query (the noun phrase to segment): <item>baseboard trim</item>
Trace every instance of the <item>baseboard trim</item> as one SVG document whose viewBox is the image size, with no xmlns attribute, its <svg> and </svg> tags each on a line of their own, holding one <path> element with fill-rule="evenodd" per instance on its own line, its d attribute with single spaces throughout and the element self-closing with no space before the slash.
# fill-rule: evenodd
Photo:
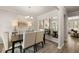
<svg viewBox="0 0 79 59">
<path fill-rule="evenodd" d="M 60 46 L 58 46 L 58 49 L 62 49 L 64 45 L 64 43 Z"/>
</svg>

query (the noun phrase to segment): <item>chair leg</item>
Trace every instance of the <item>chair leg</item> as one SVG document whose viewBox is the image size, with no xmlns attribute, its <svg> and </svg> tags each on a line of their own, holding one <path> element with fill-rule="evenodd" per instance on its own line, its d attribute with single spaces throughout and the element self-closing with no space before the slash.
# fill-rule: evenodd
<svg viewBox="0 0 79 59">
<path fill-rule="evenodd" d="M 44 43 L 42 42 L 41 41 L 42 47 L 43 48 L 44 47 Z"/>
<path fill-rule="evenodd" d="M 22 46 L 20 46 L 20 51 L 22 54 Z"/>
<path fill-rule="evenodd" d="M 25 49 L 23 49 L 23 53 L 25 53 Z"/>
<path fill-rule="evenodd" d="M 34 54 L 36 52 L 35 45 L 34 45 L 33 49 L 34 47 Z"/>
<path fill-rule="evenodd" d="M 38 50 L 37 47 L 38 45 L 36 43 L 36 52 Z"/>
<path fill-rule="evenodd" d="M 7 53 L 7 51 L 4 52 Z"/>
<path fill-rule="evenodd" d="M 36 44 L 32 47 L 34 48 L 34 54 L 37 50 Z"/>
</svg>

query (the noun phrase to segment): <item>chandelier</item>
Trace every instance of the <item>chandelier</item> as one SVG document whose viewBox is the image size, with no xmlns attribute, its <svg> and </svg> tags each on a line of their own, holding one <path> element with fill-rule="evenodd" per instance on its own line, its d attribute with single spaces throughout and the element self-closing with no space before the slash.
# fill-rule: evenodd
<svg viewBox="0 0 79 59">
<path fill-rule="evenodd" d="M 33 19 L 33 17 L 31 16 L 25 16 L 25 19 Z"/>
</svg>

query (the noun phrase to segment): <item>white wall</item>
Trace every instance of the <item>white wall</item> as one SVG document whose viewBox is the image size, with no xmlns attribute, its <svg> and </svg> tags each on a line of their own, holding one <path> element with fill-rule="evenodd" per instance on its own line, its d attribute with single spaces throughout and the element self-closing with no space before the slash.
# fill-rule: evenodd
<svg viewBox="0 0 79 59">
<path fill-rule="evenodd" d="M 12 31 L 12 27 L 11 26 L 12 20 L 14 20 L 15 19 L 17 15 L 13 13 L 6 11 L 0 10 L 0 34 L 3 33 L 1 32 Z M 2 42 L 1 36 L 0 38 L 0 42 Z"/>
<path fill-rule="evenodd" d="M 13 19 L 14 21 L 16 17 L 16 14 L 10 13 L 11 12 L 0 11 L 0 26 L 1 30 L 0 31 L 4 32 L 5 31 L 10 31 L 11 29 L 11 25 L 13 24 L 11 24 Z"/>
</svg>

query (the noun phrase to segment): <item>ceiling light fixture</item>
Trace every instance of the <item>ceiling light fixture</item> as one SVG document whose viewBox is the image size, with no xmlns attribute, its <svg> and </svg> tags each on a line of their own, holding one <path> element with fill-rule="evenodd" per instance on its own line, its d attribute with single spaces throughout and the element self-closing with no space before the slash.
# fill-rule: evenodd
<svg viewBox="0 0 79 59">
<path fill-rule="evenodd" d="M 29 18 L 31 16 L 25 16 L 25 19 Z"/>
<path fill-rule="evenodd" d="M 33 17 L 31 16 L 25 16 L 25 19 L 29 19 L 27 18 L 33 19 Z"/>
</svg>

